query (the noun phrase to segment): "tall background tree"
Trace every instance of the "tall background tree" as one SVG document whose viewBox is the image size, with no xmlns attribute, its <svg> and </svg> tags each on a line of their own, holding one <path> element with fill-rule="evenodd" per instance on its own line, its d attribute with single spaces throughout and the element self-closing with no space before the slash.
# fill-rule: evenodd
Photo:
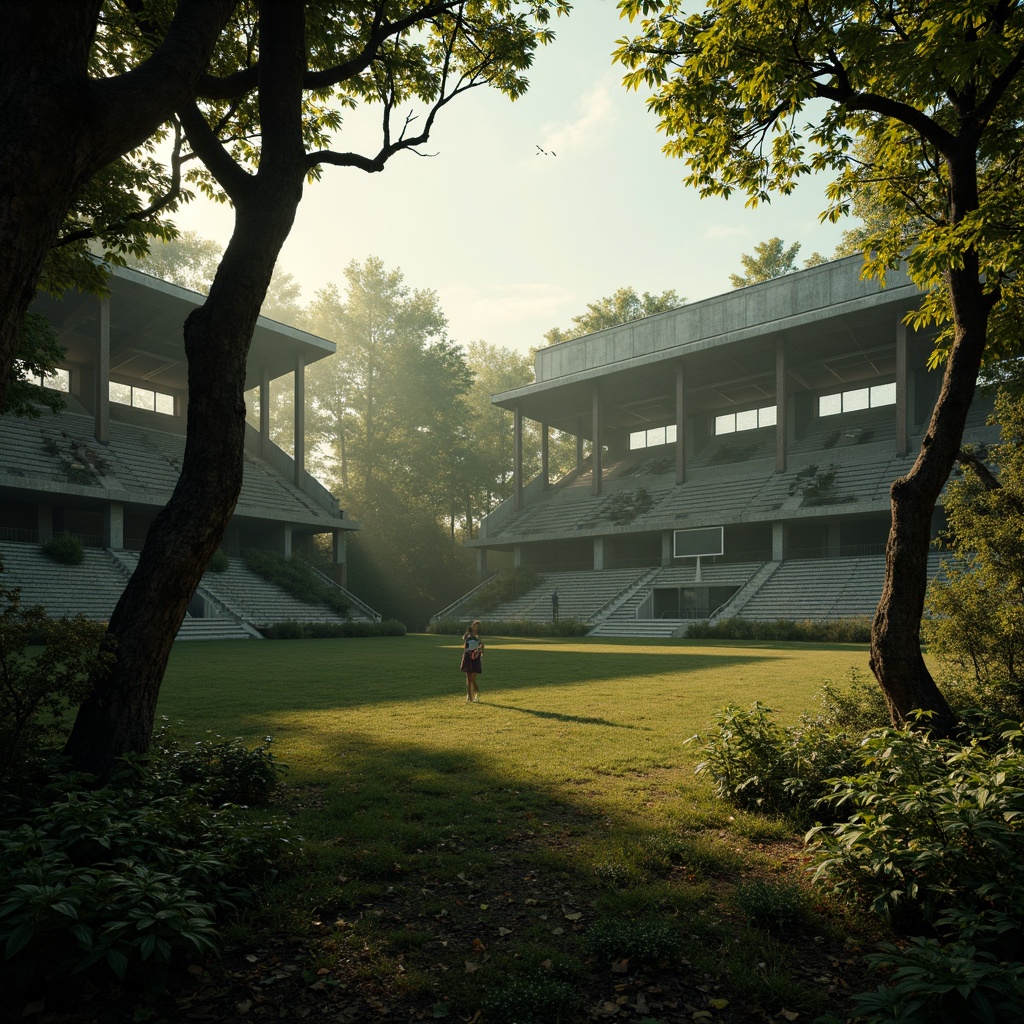
<svg viewBox="0 0 1024 1024">
<path fill-rule="evenodd" d="M 648 292 L 639 295 L 631 285 L 617 289 L 611 296 L 603 297 L 587 304 L 587 311 L 572 318 L 571 326 L 565 329 L 553 328 L 543 335 L 548 345 L 552 345 L 637 319 L 673 309 L 683 304 L 686 300 L 678 296 L 674 289 L 668 289 L 658 296 Z"/>
<path fill-rule="evenodd" d="M 1024 67 L 1024 9 L 1013 0 L 898 2 L 880 6 L 868 0 L 827 3 L 822 0 L 715 0 L 696 13 L 680 0 L 619 0 L 623 16 L 642 20 L 635 38 L 621 42 L 615 58 L 627 67 L 626 86 L 652 88 L 651 107 L 659 116 L 667 153 L 687 161 L 686 182 L 707 195 L 728 196 L 739 189 L 752 205 L 792 191 L 800 177 L 815 171 L 833 171 L 826 216 L 837 218 L 868 193 L 889 213 L 863 241 L 868 271 L 880 277 L 906 259 L 912 279 L 927 293 L 912 323 L 942 326 L 933 361 L 944 364 L 943 384 L 922 447 L 911 471 L 894 483 L 884 589 L 872 627 L 871 664 L 896 722 L 906 721 L 916 708 L 931 712 L 934 729 L 954 729 L 954 716 L 924 663 L 919 637 L 926 586 L 932 511 L 955 460 L 982 362 L 1019 349 L 1021 232 L 1020 228 L 1021 72 Z"/>
<path fill-rule="evenodd" d="M 440 109 L 474 87 L 491 86 L 514 98 L 528 87 L 523 75 L 537 46 L 551 38 L 544 25 L 551 10 L 567 10 L 562 0 L 447 0 L 365 3 L 264 0 L 238 20 L 227 44 L 222 43 L 196 102 L 183 102 L 177 111 L 192 151 L 203 163 L 189 172 L 193 186 L 229 198 L 235 210 L 234 230 L 203 306 L 188 317 L 184 331 L 190 383 L 186 444 L 179 484 L 151 527 L 137 567 L 111 617 L 107 636 L 117 660 L 80 709 L 66 748 L 77 767 L 106 774 L 122 753 L 148 749 L 159 688 L 173 641 L 198 581 L 223 535 L 241 487 L 245 416 L 244 388 L 247 348 L 282 245 L 289 234 L 306 180 L 325 165 L 380 171 L 392 156 L 426 142 Z M 380 148 L 372 155 L 333 148 L 331 139 L 342 129 L 341 107 L 355 103 L 379 103 L 382 127 Z M 396 112 L 419 102 L 425 106 L 416 134 Z M 155 4 L 147 27 L 166 9 Z"/>
<path fill-rule="evenodd" d="M 799 242 L 787 247 L 780 237 L 773 237 L 765 241 L 757 244 L 753 254 L 741 254 L 741 262 L 744 274 L 730 274 L 730 283 L 733 288 L 739 288 L 769 280 L 793 272 L 797 269 L 796 257 L 801 247 Z"/>
</svg>

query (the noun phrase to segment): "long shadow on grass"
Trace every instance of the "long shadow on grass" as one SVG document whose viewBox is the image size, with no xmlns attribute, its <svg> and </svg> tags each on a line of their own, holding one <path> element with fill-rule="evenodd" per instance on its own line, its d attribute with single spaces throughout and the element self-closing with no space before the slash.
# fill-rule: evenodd
<svg viewBox="0 0 1024 1024">
<path fill-rule="evenodd" d="M 529 715 L 539 718 L 571 723 L 595 725 L 614 728 L 631 729 L 638 729 L 638 726 L 614 722 L 603 718 L 587 717 L 539 710 L 498 703 L 492 700 L 486 700 L 487 706 Z"/>
</svg>

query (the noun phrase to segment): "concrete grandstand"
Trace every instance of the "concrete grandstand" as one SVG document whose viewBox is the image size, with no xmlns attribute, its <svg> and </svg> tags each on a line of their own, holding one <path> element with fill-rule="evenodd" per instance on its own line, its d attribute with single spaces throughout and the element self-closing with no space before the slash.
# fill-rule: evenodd
<svg viewBox="0 0 1024 1024">
<path fill-rule="evenodd" d="M 862 258 L 849 257 L 537 351 L 535 383 L 491 399 L 514 414 L 514 494 L 483 519 L 478 536 L 466 543 L 476 549 L 481 580 L 487 578 L 490 552 L 542 573 L 533 593 L 486 614 L 491 619 L 551 617 L 551 591 L 558 590 L 560 614 L 586 620 L 597 635 L 684 636 L 688 622 L 725 617 L 823 619 L 871 615 L 882 590 L 891 483 L 913 465 L 937 396 L 942 374 L 926 366 L 935 334 L 915 331 L 903 322 L 921 296 L 905 273 L 889 273 L 885 287 L 861 277 Z M 550 480 L 548 450 L 551 429 L 576 437 L 576 466 L 560 480 Z M 979 394 L 972 408 L 964 441 L 993 442 L 998 432 L 986 423 L 992 402 Z M 527 483 L 523 478 L 525 420 L 540 424 L 540 473 Z M 444 613 L 468 618 L 476 614 L 472 593 Z M 940 506 L 932 524 L 937 533 L 944 519 Z"/>
<path fill-rule="evenodd" d="M 21 587 L 23 604 L 41 604 L 54 615 L 81 613 L 100 621 L 109 617 L 135 564 L 150 523 L 174 490 L 184 450 L 189 378 L 181 331 L 185 317 L 203 301 L 203 296 L 128 269 L 114 267 L 105 299 L 70 291 L 60 301 L 40 295 L 33 307 L 57 329 L 67 354 L 56 376 L 44 383 L 65 392 L 66 410 L 34 418 L 0 416 L 0 551 L 5 585 Z M 332 342 L 260 317 L 249 352 L 247 386 L 259 409 L 258 426 L 247 426 L 243 488 L 222 546 L 231 561 L 227 572 L 205 574 L 178 638 L 258 637 L 257 628 L 281 621 L 334 622 L 341 617 L 329 608 L 300 602 L 244 568 L 239 555 L 246 547 L 309 558 L 317 535 L 331 539 L 332 568 L 322 581 L 345 591 L 352 618 L 379 619 L 375 612 L 345 590 L 346 536 L 360 525 L 346 517 L 331 493 L 305 470 L 304 419 L 304 367 L 334 351 Z M 294 390 L 294 452 L 286 453 L 270 439 L 270 382 L 290 376 Z M 39 545 L 64 532 L 80 538 L 87 555 L 79 566 L 58 565 L 42 555 Z"/>
</svg>

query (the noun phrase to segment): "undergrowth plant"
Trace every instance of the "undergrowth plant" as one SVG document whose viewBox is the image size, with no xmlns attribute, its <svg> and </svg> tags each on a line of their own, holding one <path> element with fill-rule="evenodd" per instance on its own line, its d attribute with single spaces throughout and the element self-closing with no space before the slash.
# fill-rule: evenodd
<svg viewBox="0 0 1024 1024">
<path fill-rule="evenodd" d="M 304 602 L 326 606 L 341 616 L 348 616 L 349 602 L 343 593 L 320 578 L 309 564 L 297 558 L 288 558 L 269 551 L 254 549 L 247 549 L 242 552 L 243 561 L 250 570 Z"/>
</svg>

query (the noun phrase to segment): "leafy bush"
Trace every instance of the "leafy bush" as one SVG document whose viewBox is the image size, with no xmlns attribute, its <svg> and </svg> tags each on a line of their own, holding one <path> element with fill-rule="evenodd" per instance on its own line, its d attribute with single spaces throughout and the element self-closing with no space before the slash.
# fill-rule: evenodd
<svg viewBox="0 0 1024 1024">
<path fill-rule="evenodd" d="M 836 730 L 844 730 L 854 733 L 863 733 L 875 728 L 887 727 L 891 722 L 891 716 L 882 690 L 875 679 L 855 669 L 850 669 L 847 688 L 841 690 L 830 680 L 825 681 L 818 696 L 821 707 L 820 718 L 825 725 Z"/>
<path fill-rule="evenodd" d="M 868 955 L 866 959 L 877 968 L 893 970 L 892 981 L 874 991 L 853 996 L 859 1019 L 871 1024 L 900 1021 L 906 1024 L 943 1024 L 950 1021 L 959 1024 L 993 1024 L 1020 1020 L 1024 996 L 1024 963 L 998 963 L 993 955 L 960 941 L 943 947 L 935 939 L 915 938 L 905 950 L 889 944 L 882 953 Z"/>
<path fill-rule="evenodd" d="M 713 624 L 706 622 L 693 622 L 688 627 L 686 637 L 693 639 L 716 639 L 729 640 L 836 643 L 866 643 L 870 641 L 871 621 L 867 618 L 852 618 L 816 621 L 810 620 L 795 621 L 789 620 L 760 621 L 732 618 L 720 620 Z"/>
<path fill-rule="evenodd" d="M 942 740 L 911 729 L 883 729 L 869 734 L 855 753 L 858 769 L 844 777 L 828 803 L 850 815 L 845 822 L 812 830 L 809 839 L 816 863 L 815 878 L 828 883 L 834 890 L 867 903 L 874 911 L 903 931 L 927 928 L 946 940 L 966 940 L 997 953 L 1001 959 L 1020 959 L 1024 953 L 1024 758 L 1019 729 L 1005 734 L 997 742 L 979 734 L 964 740 Z"/>
<path fill-rule="evenodd" d="M 44 743 L 61 732 L 65 713 L 83 701 L 90 691 L 90 676 L 112 660 L 111 652 L 99 650 L 105 627 L 80 617 L 70 620 L 50 620 L 41 606 L 22 608 L 19 589 L 0 586 L 0 695 L 0 779 L 16 765 L 19 753 Z M 42 651 L 29 651 L 31 645 L 43 645 Z"/>
<path fill-rule="evenodd" d="M 506 603 L 524 595 L 539 586 L 541 579 L 537 572 L 531 568 L 519 566 L 505 573 L 499 573 L 473 596 L 467 607 L 474 609 L 473 616 L 477 617 Z"/>
<path fill-rule="evenodd" d="M 82 541 L 77 537 L 67 534 L 61 534 L 51 538 L 40 545 L 41 552 L 55 562 L 66 565 L 78 565 L 82 563 L 84 556 L 84 546 Z"/>
<path fill-rule="evenodd" d="M 781 727 L 771 719 L 773 710 L 756 701 L 747 711 L 732 704 L 716 714 L 717 734 L 703 741 L 702 759 L 694 770 L 711 778 L 718 795 L 745 809 L 784 814 L 800 822 L 809 822 L 829 811 L 818 802 L 832 790 L 831 780 L 851 769 L 854 743 L 845 733 L 832 731 L 823 719 L 804 716 L 797 727 Z"/>
<path fill-rule="evenodd" d="M 397 620 L 392 619 L 379 622 L 372 622 L 361 620 L 353 620 L 343 623 L 307 623 L 285 622 L 271 625 L 262 629 L 261 633 L 268 639 L 295 639 L 405 636 L 407 632 L 405 625 Z"/>
<path fill-rule="evenodd" d="M 230 566 L 230 560 L 228 556 L 222 549 L 218 548 L 214 553 L 211 559 L 207 570 L 216 574 L 221 574 L 227 571 Z"/>
<path fill-rule="evenodd" d="M 5 959 L 0 966 L 0 990 L 11 994 L 38 979 L 108 971 L 119 977 L 143 973 L 148 981 L 153 967 L 214 948 L 217 917 L 249 900 L 252 885 L 275 874 L 294 850 L 294 838 L 284 823 L 271 819 L 253 820 L 244 809 L 229 805 L 213 808 L 224 777 L 249 777 L 249 772 L 225 771 L 225 763 L 265 763 L 267 757 L 230 754 L 219 744 L 216 767 L 190 784 L 186 782 L 200 757 L 176 757 L 169 746 L 149 757 L 132 760 L 105 787 L 88 789 L 93 780 L 68 773 L 51 763 L 28 762 L 16 786 L 1 794 L 5 826 L 0 831 L 0 942 L 5 945 Z"/>
<path fill-rule="evenodd" d="M 566 617 L 556 622 L 548 621 L 514 620 L 481 620 L 481 633 L 485 635 L 516 637 L 560 637 L 585 636 L 592 626 L 580 620 Z M 466 629 L 467 621 L 459 619 L 448 618 L 429 624 L 428 632 L 439 635 L 462 636 Z"/>
<path fill-rule="evenodd" d="M 281 777 L 287 769 L 270 750 L 272 737 L 265 737 L 262 743 L 250 748 L 236 739 L 226 739 L 220 735 L 198 741 L 187 747 L 181 746 L 165 724 L 154 736 L 153 753 L 150 757 L 149 772 L 151 780 L 169 790 L 177 786 L 190 787 L 213 807 L 224 804 L 263 805 L 268 803 Z"/>
<path fill-rule="evenodd" d="M 284 557 L 272 552 L 255 549 L 247 549 L 241 554 L 246 565 L 253 572 L 306 603 L 324 605 L 341 616 L 348 615 L 349 603 L 344 594 L 319 577 L 310 565 L 300 559 Z"/>
</svg>

